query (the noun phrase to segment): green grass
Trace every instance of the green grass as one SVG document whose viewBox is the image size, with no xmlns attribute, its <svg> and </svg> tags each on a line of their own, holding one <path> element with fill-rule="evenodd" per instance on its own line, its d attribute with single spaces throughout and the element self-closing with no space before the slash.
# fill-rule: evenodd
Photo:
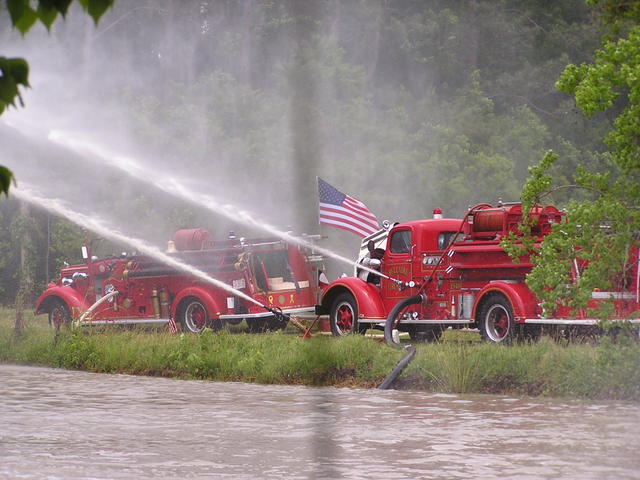
<svg viewBox="0 0 640 480">
<path fill-rule="evenodd" d="M 374 387 L 380 383 L 404 354 L 371 337 L 351 336 L 337 339 L 325 336 L 303 339 L 293 331 L 253 335 L 234 331 L 206 332 L 202 335 L 170 334 L 164 329 L 126 329 L 122 328 L 63 330 L 57 335 L 47 324 L 45 317 L 26 316 L 23 336 L 15 337 L 13 330 L 13 311 L 0 308 L 0 362 L 39 365 L 99 372 L 163 376 L 180 378 L 286 384 Z M 615 343 L 605 337 L 597 344 L 557 344 L 545 337 L 538 343 L 508 346 L 485 344 L 473 331 L 446 331 L 442 341 L 432 344 L 418 344 L 416 356 L 396 382 L 395 387 L 452 393 L 503 393 L 525 395 L 566 396 L 583 398 L 640 400 L 640 345 L 628 340 Z"/>
</svg>

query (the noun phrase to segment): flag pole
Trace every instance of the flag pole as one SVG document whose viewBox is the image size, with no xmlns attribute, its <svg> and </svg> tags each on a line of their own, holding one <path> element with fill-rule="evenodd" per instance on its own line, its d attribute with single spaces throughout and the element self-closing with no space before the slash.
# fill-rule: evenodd
<svg viewBox="0 0 640 480">
<path fill-rule="evenodd" d="M 317 202 L 316 201 L 317 209 L 316 207 L 318 222 L 318 234 L 321 235 L 322 233 L 321 234 L 322 225 L 320 221 L 320 210 L 319 183 L 319 177 L 320 176 L 316 175 L 316 183 L 315 190 Z"/>
</svg>

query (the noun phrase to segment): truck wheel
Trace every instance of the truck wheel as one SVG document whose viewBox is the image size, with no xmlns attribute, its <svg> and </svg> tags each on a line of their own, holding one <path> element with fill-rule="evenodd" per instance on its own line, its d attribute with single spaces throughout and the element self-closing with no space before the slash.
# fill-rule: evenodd
<svg viewBox="0 0 640 480">
<path fill-rule="evenodd" d="M 480 311 L 479 326 L 481 337 L 486 340 L 493 343 L 510 343 L 516 336 L 513 314 L 512 308 L 509 301 L 502 295 L 498 294 L 493 294 L 488 296 Z"/>
<path fill-rule="evenodd" d="M 197 298 L 193 297 L 185 300 L 180 309 L 179 319 L 183 329 L 186 331 L 193 333 L 200 333 L 206 328 L 211 328 L 215 330 L 219 329 L 221 325 L 219 320 L 211 320 L 205 305 Z"/>
<path fill-rule="evenodd" d="M 332 305 L 329 318 L 331 330 L 334 336 L 340 336 L 357 332 L 362 334 L 367 329 L 358 324 L 358 312 L 356 302 L 352 294 L 348 293 L 342 293 L 336 297 Z"/>
<path fill-rule="evenodd" d="M 69 310 L 67 306 L 63 301 L 58 299 L 54 299 L 51 303 L 48 316 L 50 325 L 57 330 L 62 326 L 69 325 L 71 322 L 71 316 Z"/>
</svg>

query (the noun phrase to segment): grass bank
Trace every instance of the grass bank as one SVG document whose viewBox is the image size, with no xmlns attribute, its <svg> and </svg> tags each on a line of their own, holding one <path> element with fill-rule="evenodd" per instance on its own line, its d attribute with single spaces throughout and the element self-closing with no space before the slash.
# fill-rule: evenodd
<svg viewBox="0 0 640 480">
<path fill-rule="evenodd" d="M 340 338 L 320 337 L 304 340 L 293 334 L 279 333 L 253 335 L 224 331 L 199 335 L 172 335 L 164 331 L 108 329 L 100 331 L 95 329 L 63 331 L 57 336 L 46 324 L 44 317 L 26 319 L 26 328 L 21 338 L 13 335 L 13 311 L 0 309 L 0 362 L 39 365 L 111 373 L 121 373 L 223 381 L 239 381 L 281 384 L 376 387 L 404 354 L 372 339 L 355 336 Z M 560 345 L 546 338 L 532 345 L 498 346 L 479 342 L 476 333 L 454 331 L 445 333 L 444 340 L 435 344 L 418 345 L 416 356 L 393 386 L 399 388 L 451 393 L 497 393 L 607 399 L 640 400 L 640 345 L 630 341 L 615 343 L 604 337 L 598 344 L 580 344 Z"/>
</svg>

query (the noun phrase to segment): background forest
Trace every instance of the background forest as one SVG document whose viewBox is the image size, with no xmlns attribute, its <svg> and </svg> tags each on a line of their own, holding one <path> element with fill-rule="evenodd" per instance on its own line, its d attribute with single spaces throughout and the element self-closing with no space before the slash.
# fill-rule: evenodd
<svg viewBox="0 0 640 480">
<path fill-rule="evenodd" d="M 250 235 L 248 229 L 164 194 L 128 177 L 102 159 L 88 158 L 50 140 L 52 132 L 70 132 L 118 155 L 136 158 L 146 166 L 149 176 L 169 173 L 187 179 L 194 190 L 206 192 L 253 212 L 282 229 L 329 235 L 326 245 L 352 258 L 360 242 L 353 234 L 318 226 L 316 176 L 365 202 L 378 218 L 401 221 L 430 216 L 436 206 L 454 218 L 473 203 L 518 200 L 530 166 L 538 163 L 550 148 L 561 157 L 550 173 L 561 182 L 568 181 L 579 164 L 597 171 L 612 113 L 601 113 L 588 120 L 576 109 L 573 97 L 556 90 L 555 84 L 567 64 L 591 62 L 602 35 L 595 13 L 581 0 L 555 2 L 535 1 L 339 0 L 313 1 L 210 0 L 206 1 L 118 0 L 97 24 L 74 8 L 48 32 L 40 25 L 24 37 L 13 28 L 3 5 L 0 9 L 0 44 L 5 55 L 29 58 L 32 88 L 24 93 L 25 108 L 9 110 L 0 118 L 0 162 L 12 169 L 20 186 L 28 183 L 48 198 L 61 198 L 80 212 L 107 218 L 126 233 L 163 245 L 176 228 L 207 226 L 218 238 L 231 229 Z M 34 293 L 39 292 L 64 261 L 78 262 L 82 235 L 74 225 L 10 198 L 0 201 L 0 305 L 14 302 L 22 262 L 32 262 Z"/>
</svg>

